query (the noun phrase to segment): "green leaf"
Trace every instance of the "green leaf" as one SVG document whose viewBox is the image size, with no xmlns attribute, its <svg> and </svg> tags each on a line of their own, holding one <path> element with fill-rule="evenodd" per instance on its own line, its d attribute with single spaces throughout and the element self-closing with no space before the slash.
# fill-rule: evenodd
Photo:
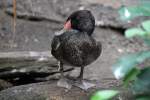
<svg viewBox="0 0 150 100">
<path fill-rule="evenodd" d="M 139 56 L 135 54 L 129 54 L 131 55 L 127 55 L 123 57 L 121 57 L 113 67 L 113 72 L 117 80 L 118 79 L 122 79 L 134 68 L 136 64 L 136 60 L 135 59 Z"/>
<path fill-rule="evenodd" d="M 119 91 L 113 90 L 101 90 L 103 91 L 99 91 L 94 94 L 91 98 L 90 100 L 108 100 L 114 97 L 115 96 L 119 93 Z"/>
<path fill-rule="evenodd" d="M 150 96 L 146 95 L 138 95 L 136 98 L 136 100 L 150 100 Z"/>
<path fill-rule="evenodd" d="M 130 81 L 131 81 L 135 80 L 137 76 L 140 72 L 140 70 L 136 68 L 133 68 L 125 77 L 123 80 L 123 82 L 124 86 L 128 86 Z"/>
<path fill-rule="evenodd" d="M 139 2 L 141 5 L 145 5 L 149 6 L 150 5 L 150 1 L 148 0 L 139 0 Z"/>
<path fill-rule="evenodd" d="M 145 40 L 147 40 L 145 41 L 149 43 L 150 39 L 150 20 L 146 21 L 145 20 L 142 24 L 143 29 L 139 27 L 140 28 L 132 28 L 128 29 L 125 31 L 125 35 L 127 38 L 131 38 L 135 36 L 139 36 L 143 38 Z"/>
<path fill-rule="evenodd" d="M 128 38 L 130 38 L 136 36 L 143 36 L 147 35 L 147 32 L 146 32 L 140 28 L 129 28 L 131 29 L 127 29 L 125 32 L 125 36 Z"/>
<path fill-rule="evenodd" d="M 113 67 L 113 72 L 116 78 L 119 79 L 124 79 L 126 76 L 127 75 L 132 71 L 135 67 L 136 66 L 141 63 L 147 59 L 149 59 L 150 57 L 150 51 L 141 51 L 143 52 L 134 53 L 136 54 L 131 54 L 121 57 Z"/>
<path fill-rule="evenodd" d="M 150 33 L 150 20 L 142 22 L 142 26 L 149 35 Z"/>
<path fill-rule="evenodd" d="M 123 20 L 129 20 L 139 16 L 150 16 L 150 3 L 146 3 L 148 4 L 144 4 L 135 6 L 128 7 L 122 6 L 119 10 L 120 18 Z"/>
<path fill-rule="evenodd" d="M 150 46 L 150 38 L 143 38 L 145 43 Z"/>
<path fill-rule="evenodd" d="M 148 68 L 143 68 L 145 69 L 141 70 L 141 72 L 137 77 L 137 81 L 136 79 L 132 87 L 133 91 L 135 94 L 139 94 L 150 95 L 150 67 L 146 67 Z"/>
</svg>

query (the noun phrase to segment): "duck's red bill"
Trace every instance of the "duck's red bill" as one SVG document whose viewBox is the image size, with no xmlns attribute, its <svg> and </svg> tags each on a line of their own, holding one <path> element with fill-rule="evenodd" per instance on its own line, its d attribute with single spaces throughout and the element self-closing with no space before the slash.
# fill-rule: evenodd
<svg viewBox="0 0 150 100">
<path fill-rule="evenodd" d="M 64 29 L 68 30 L 71 29 L 71 21 L 69 19 L 64 25 Z"/>
</svg>

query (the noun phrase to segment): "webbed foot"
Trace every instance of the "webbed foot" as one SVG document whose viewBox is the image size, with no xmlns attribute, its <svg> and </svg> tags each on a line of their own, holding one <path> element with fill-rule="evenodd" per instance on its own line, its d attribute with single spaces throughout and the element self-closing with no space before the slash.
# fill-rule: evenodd
<svg viewBox="0 0 150 100">
<path fill-rule="evenodd" d="M 80 81 L 76 80 L 73 85 L 80 88 L 84 90 L 86 90 L 95 86 L 96 85 L 85 80 L 80 80 L 82 81 L 78 80 Z"/>
<path fill-rule="evenodd" d="M 59 81 L 58 79 L 57 86 L 62 87 L 67 89 L 71 89 L 72 85 L 73 84 L 70 84 L 68 79 L 66 78 L 61 78 Z"/>
</svg>

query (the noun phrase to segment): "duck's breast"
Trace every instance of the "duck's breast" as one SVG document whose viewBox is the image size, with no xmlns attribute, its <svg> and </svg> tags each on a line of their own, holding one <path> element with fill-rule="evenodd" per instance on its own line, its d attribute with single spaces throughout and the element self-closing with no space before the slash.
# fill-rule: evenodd
<svg viewBox="0 0 150 100">
<path fill-rule="evenodd" d="M 77 33 L 72 35 L 63 42 L 63 47 L 62 45 L 63 53 L 63 59 L 69 63 L 75 66 L 85 66 L 90 64 L 98 58 L 101 52 L 101 44 L 95 40 L 91 37 L 84 33 Z"/>
</svg>

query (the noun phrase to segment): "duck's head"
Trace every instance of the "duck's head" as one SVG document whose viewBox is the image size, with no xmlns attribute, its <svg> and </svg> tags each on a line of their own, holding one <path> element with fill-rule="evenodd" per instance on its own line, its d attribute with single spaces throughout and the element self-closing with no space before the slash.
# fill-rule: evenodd
<svg viewBox="0 0 150 100">
<path fill-rule="evenodd" d="M 95 28 L 95 19 L 91 12 L 88 10 L 79 10 L 77 11 L 72 13 L 67 19 L 64 25 L 64 29 L 67 30 L 72 29 L 77 30 L 81 32 L 85 32 L 89 35 L 91 35 L 93 32 Z"/>
</svg>

